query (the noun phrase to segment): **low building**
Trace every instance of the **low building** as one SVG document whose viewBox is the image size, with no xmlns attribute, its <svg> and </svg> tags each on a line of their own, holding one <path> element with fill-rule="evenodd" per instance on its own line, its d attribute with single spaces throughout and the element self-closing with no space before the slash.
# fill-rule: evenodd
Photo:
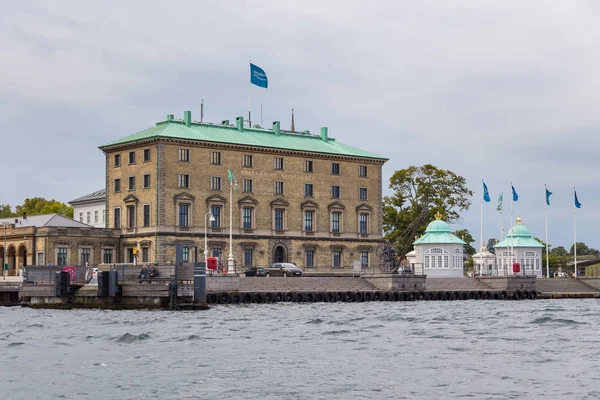
<svg viewBox="0 0 600 400">
<path fill-rule="evenodd" d="M 513 226 L 509 231 L 506 238 L 494 246 L 495 250 L 499 275 L 534 275 L 538 277 L 542 277 L 542 270 L 541 266 L 543 245 L 533 237 L 527 228 L 521 224 L 521 217 L 516 219 L 517 225 Z M 520 272 L 513 272 L 512 264 L 516 262 L 520 262 Z"/>
<path fill-rule="evenodd" d="M 472 258 L 473 260 L 475 273 L 480 276 L 498 276 L 498 271 L 496 261 L 496 255 L 488 251 L 486 246 L 482 244 L 481 249 L 478 253 L 474 254 Z"/>
<path fill-rule="evenodd" d="M 114 263 L 119 257 L 119 230 L 99 228 L 95 228 L 66 217 L 56 214 L 30 216 L 24 215 L 19 218 L 10 218 L 0 219 L 0 259 L 8 264 L 8 275 L 16 275 L 20 267 L 31 265 L 51 265 L 66 266 L 83 265 L 87 262 L 93 265 L 103 263 Z"/>
<path fill-rule="evenodd" d="M 416 257 L 415 270 L 418 271 L 422 265 L 423 273 L 430 278 L 457 278 L 464 277 L 464 265 L 463 254 L 465 242 L 452 233 L 451 229 L 448 223 L 442 220 L 442 216 L 439 212 L 435 215 L 436 220 L 430 223 L 426 229 L 425 233 L 413 243 Z"/>
<path fill-rule="evenodd" d="M 74 208 L 74 219 L 87 225 L 99 228 L 104 228 L 106 225 L 106 189 L 102 189 L 70 201 L 69 204 Z"/>
</svg>

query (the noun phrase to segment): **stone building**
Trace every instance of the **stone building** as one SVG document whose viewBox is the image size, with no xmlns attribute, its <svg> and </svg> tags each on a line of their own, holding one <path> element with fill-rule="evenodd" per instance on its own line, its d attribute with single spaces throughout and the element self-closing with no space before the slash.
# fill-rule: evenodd
<svg viewBox="0 0 600 400">
<path fill-rule="evenodd" d="M 527 228 L 521 224 L 521 219 L 519 216 L 516 221 L 517 225 L 513 226 L 508 232 L 507 237 L 494 246 L 497 260 L 498 275 L 533 275 L 542 278 L 542 268 L 541 266 L 543 245 L 533 237 Z M 519 261 L 521 271 L 518 273 L 513 273 L 512 264 Z"/>
<path fill-rule="evenodd" d="M 427 227 L 425 233 L 413 243 L 414 247 L 414 254 L 416 267 L 415 270 L 419 270 L 421 265 L 424 274 L 431 278 L 459 278 L 464 277 L 464 264 L 463 253 L 465 242 L 452 233 L 449 224 L 442 220 L 442 215 L 438 212 L 436 215 L 436 220 L 431 222 Z M 413 262 L 409 257 L 409 263 Z"/>
<path fill-rule="evenodd" d="M 107 227 L 121 229 L 120 262 L 133 262 L 135 247 L 139 262 L 169 263 L 175 261 L 173 242 L 189 243 L 203 253 L 205 229 L 207 235 L 209 255 L 217 257 L 226 265 L 229 252 L 230 206 L 232 210 L 233 255 L 237 266 L 264 265 L 280 261 L 293 262 L 304 268 L 322 269 L 352 267 L 353 261 L 360 260 L 365 266 L 374 263 L 374 250 L 382 240 L 382 166 L 386 159 L 366 151 L 343 144 L 329 136 L 327 128 L 322 128 L 319 135 L 281 130 L 279 122 L 273 123 L 272 129 L 247 128 L 241 116 L 232 124 L 227 121 L 217 124 L 192 121 L 190 111 L 185 111 L 183 120 L 175 120 L 172 114 L 155 126 L 99 147 L 106 154 Z M 229 170 L 235 179 L 229 179 Z"/>
<path fill-rule="evenodd" d="M 74 208 L 74 219 L 82 223 L 99 228 L 104 228 L 106 225 L 106 216 L 105 212 L 106 208 L 106 189 L 102 189 L 70 201 L 69 204 Z"/>
<path fill-rule="evenodd" d="M 24 215 L 19 218 L 10 218 L 0 219 L 0 259 L 9 264 L 8 275 L 16 275 L 20 266 L 37 265 L 53 265 L 64 266 L 83 265 L 87 262 L 94 265 L 104 262 L 115 262 L 119 255 L 119 237 L 120 231 L 111 229 L 98 229 L 57 214 L 30 216 Z"/>
</svg>

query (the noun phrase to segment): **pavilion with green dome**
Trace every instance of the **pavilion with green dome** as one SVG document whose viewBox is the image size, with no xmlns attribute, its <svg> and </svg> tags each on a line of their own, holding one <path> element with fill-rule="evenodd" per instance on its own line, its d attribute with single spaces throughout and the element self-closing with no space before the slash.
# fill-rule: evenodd
<svg viewBox="0 0 600 400">
<path fill-rule="evenodd" d="M 435 216 L 437 218 L 428 225 L 424 234 L 413 242 L 414 248 L 414 253 L 411 251 L 413 260 L 409 259 L 409 263 L 414 263 L 417 270 L 422 266 L 422 272 L 429 278 L 460 278 L 464 277 L 464 266 L 463 251 L 465 242 L 453 234 L 449 224 L 442 219 L 442 216 L 439 211 Z"/>
<path fill-rule="evenodd" d="M 497 273 L 500 276 L 513 275 L 533 275 L 542 278 L 542 250 L 545 246 L 534 238 L 526 227 L 521 224 L 521 217 L 516 219 L 517 225 L 513 226 L 509 231 L 506 237 L 495 246 Z M 519 262 L 522 270 L 518 273 L 514 273 L 512 267 L 513 262 Z"/>
</svg>

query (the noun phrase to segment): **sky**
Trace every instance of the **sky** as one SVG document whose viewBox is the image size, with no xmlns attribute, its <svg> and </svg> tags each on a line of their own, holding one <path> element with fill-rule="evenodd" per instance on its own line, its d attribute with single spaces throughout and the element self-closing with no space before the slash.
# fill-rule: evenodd
<svg viewBox="0 0 600 400">
<path fill-rule="evenodd" d="M 197 121 L 202 99 L 205 105 L 204 121 L 218 122 L 247 114 L 250 100 L 254 123 L 259 122 L 262 103 L 264 127 L 279 119 L 288 130 L 293 107 L 297 130 L 316 132 L 324 125 L 337 140 L 389 158 L 383 169 L 383 195 L 389 195 L 389 177 L 398 169 L 429 163 L 465 177 L 474 194 L 471 207 L 454 226 L 469 229 L 479 243 L 481 179 L 485 179 L 493 201 L 483 207 L 483 240 L 500 235 L 501 216 L 495 209 L 498 192 L 504 192 L 504 226 L 509 225 L 510 185 L 512 181 L 520 197 L 513 207 L 513 221 L 519 216 L 534 236 L 544 239 L 544 183 L 553 193 L 548 211 L 549 244 L 569 249 L 574 237 L 573 186 L 583 207 L 577 211 L 577 240 L 599 249 L 600 189 L 597 184 L 600 123 L 600 3 L 595 0 L 523 0 L 487 1 L 477 0 L 281 1 L 277 0 L 116 1 L 0 1 L 4 13 L 0 14 L 0 166 L 2 173 L 0 204 L 20 205 L 25 198 L 39 196 L 66 202 L 104 187 L 105 158 L 98 146 L 154 125 L 171 112 L 179 119 L 187 109 Z M 269 89 L 249 86 L 249 60 L 263 68 L 269 78 Z"/>
</svg>

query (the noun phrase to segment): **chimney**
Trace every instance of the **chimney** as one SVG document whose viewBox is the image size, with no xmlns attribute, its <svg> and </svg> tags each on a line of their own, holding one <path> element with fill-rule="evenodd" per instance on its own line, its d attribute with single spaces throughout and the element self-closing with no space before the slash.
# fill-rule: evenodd
<svg viewBox="0 0 600 400">
<path fill-rule="evenodd" d="M 191 111 L 184 111 L 184 122 L 186 126 L 190 127 L 191 125 Z"/>
<path fill-rule="evenodd" d="M 168 114 L 167 117 L 167 121 L 173 121 L 174 119 L 174 115 L 172 114 Z"/>
<path fill-rule="evenodd" d="M 243 117 L 236 117 L 236 127 L 239 132 L 243 132 L 244 130 L 243 126 L 244 122 L 244 121 Z"/>
<path fill-rule="evenodd" d="M 229 120 L 222 120 L 221 123 L 223 125 L 229 125 Z"/>
<path fill-rule="evenodd" d="M 24 212 L 23 213 L 22 219 L 25 220 L 27 218 L 27 214 L 28 213 Z"/>
<path fill-rule="evenodd" d="M 279 121 L 275 121 L 274 123 L 273 121 L 273 130 L 276 136 L 280 136 L 280 123 Z"/>
<path fill-rule="evenodd" d="M 322 127 L 321 130 L 321 140 L 325 141 L 326 143 L 328 140 L 328 128 L 326 127 Z"/>
</svg>

